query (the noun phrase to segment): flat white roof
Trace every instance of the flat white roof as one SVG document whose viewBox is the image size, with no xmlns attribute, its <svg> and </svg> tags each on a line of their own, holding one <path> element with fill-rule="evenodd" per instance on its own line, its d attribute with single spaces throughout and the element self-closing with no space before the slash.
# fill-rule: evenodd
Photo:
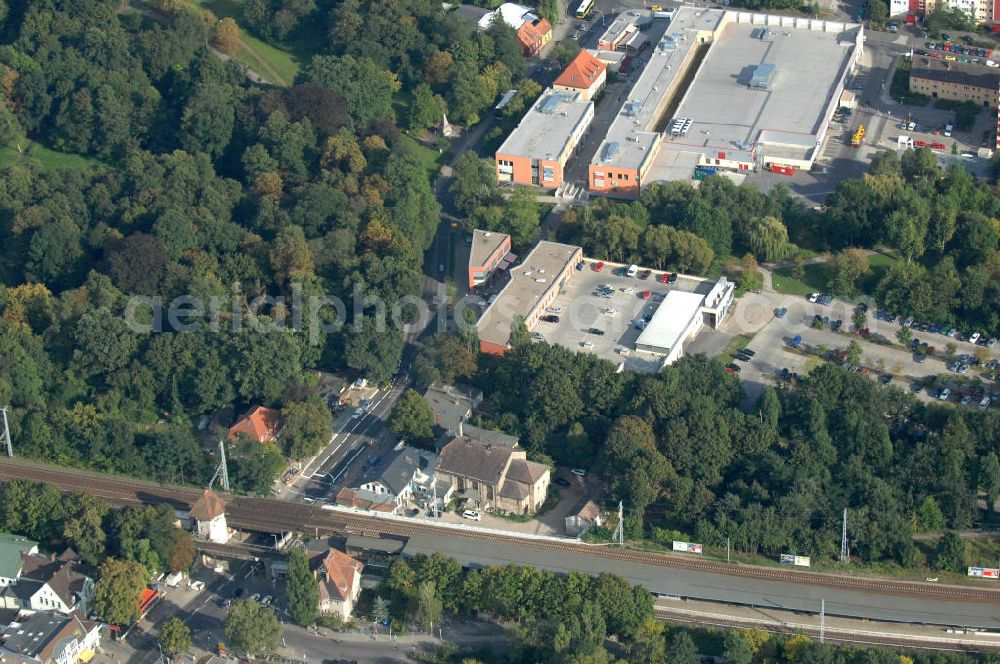
<svg viewBox="0 0 1000 664">
<path fill-rule="evenodd" d="M 498 154 L 549 160 L 558 160 L 581 123 L 589 123 L 593 116 L 593 102 L 580 100 L 579 93 L 547 89 L 525 114 L 517 126 L 506 139 L 497 151 Z"/>
<path fill-rule="evenodd" d="M 671 290 L 657 309 L 648 325 L 639 336 L 635 343 L 637 347 L 654 347 L 661 348 L 666 352 L 674 347 L 684 339 L 680 338 L 688 328 L 694 317 L 701 315 L 701 309 L 705 296 L 701 294 L 675 290 Z"/>
<path fill-rule="evenodd" d="M 676 116 L 693 118 L 694 122 L 687 136 L 664 140 L 664 149 L 696 151 L 713 157 L 719 152 L 730 154 L 749 153 L 750 147 L 759 142 L 808 150 L 815 149 L 826 110 L 839 84 L 846 74 L 855 44 L 856 26 L 848 25 L 847 30 L 836 30 L 842 23 L 802 20 L 803 26 L 776 25 L 778 18 L 765 17 L 770 23 L 730 21 L 710 49 L 677 111 Z M 748 88 L 748 82 L 768 65 L 774 69 L 769 90 Z M 753 19 L 761 15 L 748 14 Z"/>
</svg>

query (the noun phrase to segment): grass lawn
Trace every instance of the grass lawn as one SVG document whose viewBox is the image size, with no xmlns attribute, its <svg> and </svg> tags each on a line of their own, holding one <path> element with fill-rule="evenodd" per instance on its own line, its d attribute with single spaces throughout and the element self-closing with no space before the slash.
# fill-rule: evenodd
<svg viewBox="0 0 1000 664">
<path fill-rule="evenodd" d="M 794 295 L 807 296 L 812 293 L 825 291 L 832 276 L 833 268 L 832 262 L 817 264 L 808 264 L 804 266 L 804 275 L 801 280 L 793 278 L 791 268 L 783 268 L 776 270 L 773 274 L 773 288 L 780 293 Z M 861 292 L 869 295 L 873 294 L 876 287 L 891 265 L 897 262 L 897 258 L 880 253 L 874 253 L 869 256 L 871 269 L 869 273 L 860 279 L 859 285 Z"/>
<path fill-rule="evenodd" d="M 427 146 L 419 142 L 407 134 L 402 134 L 399 142 L 404 145 L 406 149 L 418 159 L 427 171 L 429 179 L 433 181 L 442 167 L 446 160 L 447 153 L 440 153 L 435 149 Z"/>
<path fill-rule="evenodd" d="M 812 293 L 823 291 L 829 281 L 830 265 L 826 263 L 819 264 L 808 264 L 804 266 L 804 274 L 802 280 L 796 279 L 792 276 L 792 268 L 781 268 L 775 271 L 772 276 L 772 282 L 774 291 L 785 294 L 807 296 Z"/>
<path fill-rule="evenodd" d="M 736 353 L 747 346 L 753 338 L 754 335 L 750 334 L 739 334 L 733 338 L 724 350 L 720 355 L 720 358 L 725 361 L 731 361 L 735 359 Z"/>
<path fill-rule="evenodd" d="M 218 18 L 227 17 L 233 18 L 240 26 L 239 34 L 241 45 L 234 57 L 274 84 L 282 86 L 291 85 L 301 65 L 307 58 L 311 50 L 306 48 L 305 44 L 299 44 L 291 51 L 276 47 L 261 40 L 247 31 L 243 24 L 243 2 L 239 0 L 186 0 L 191 6 L 209 10 Z"/>
<path fill-rule="evenodd" d="M 0 146 L 0 168 L 4 168 L 18 161 L 19 157 L 23 159 L 34 159 L 40 162 L 44 170 L 52 171 L 66 169 L 76 170 L 89 168 L 98 165 L 100 162 L 92 158 L 81 155 L 65 153 L 50 149 L 38 143 L 32 143 L 22 137 L 20 143 L 25 152 L 23 158 L 18 152 L 16 143 Z"/>
<path fill-rule="evenodd" d="M 890 267 L 896 263 L 899 259 L 880 253 L 875 253 L 870 255 L 870 259 L 871 271 L 860 280 L 859 286 L 863 292 L 870 295 L 874 293 L 876 286 L 886 273 Z"/>
</svg>

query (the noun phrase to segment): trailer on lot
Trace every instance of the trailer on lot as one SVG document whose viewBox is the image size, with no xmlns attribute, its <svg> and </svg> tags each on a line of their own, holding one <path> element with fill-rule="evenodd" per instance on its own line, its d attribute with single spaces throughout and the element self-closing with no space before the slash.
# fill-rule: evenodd
<svg viewBox="0 0 1000 664">
<path fill-rule="evenodd" d="M 795 169 L 793 166 L 771 162 L 767 164 L 766 167 L 770 172 L 790 176 L 794 175 Z"/>
</svg>

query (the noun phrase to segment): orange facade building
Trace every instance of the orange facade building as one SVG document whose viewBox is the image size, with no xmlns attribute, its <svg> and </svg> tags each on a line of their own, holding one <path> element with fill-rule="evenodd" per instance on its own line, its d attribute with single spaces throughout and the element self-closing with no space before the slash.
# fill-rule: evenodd
<svg viewBox="0 0 1000 664">
<path fill-rule="evenodd" d="M 504 142 L 495 155 L 498 182 L 540 186 L 546 188 L 557 188 L 563 183 L 565 165 L 589 128 L 594 116 L 594 102 L 582 100 L 579 93 L 549 89 L 530 107 L 521 121 Z"/>
</svg>

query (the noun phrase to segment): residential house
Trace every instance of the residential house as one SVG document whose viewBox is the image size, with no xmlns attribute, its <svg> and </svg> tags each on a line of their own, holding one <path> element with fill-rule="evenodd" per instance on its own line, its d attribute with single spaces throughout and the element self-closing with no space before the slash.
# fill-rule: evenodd
<svg viewBox="0 0 1000 664">
<path fill-rule="evenodd" d="M 22 621 L 11 623 L 0 637 L 0 661 L 22 664 L 73 664 L 90 662 L 100 646 L 101 628 L 99 623 L 83 619 L 77 614 L 66 615 L 55 611 L 45 611 L 31 614 Z"/>
<path fill-rule="evenodd" d="M 220 496 L 206 489 L 201 496 L 193 503 L 189 513 L 191 519 L 194 523 L 194 530 L 199 537 L 218 543 L 225 543 L 230 539 L 225 514 L 225 505 Z"/>
<path fill-rule="evenodd" d="M 229 429 L 229 440 L 235 440 L 240 433 L 253 442 L 264 443 L 275 441 L 279 438 L 281 429 L 281 416 L 278 410 L 259 406 L 255 406 Z"/>
<path fill-rule="evenodd" d="M 483 398 L 482 390 L 460 383 L 452 385 L 431 385 L 423 395 L 434 415 L 434 424 L 449 434 L 455 433 L 458 429 L 459 424 L 471 416 L 472 412 L 481 402 Z"/>
<path fill-rule="evenodd" d="M 77 611 L 88 615 L 94 596 L 94 580 L 81 571 L 82 565 L 78 556 L 70 548 L 58 556 L 35 553 L 23 555 L 20 575 L 15 582 L 0 591 L 0 604 L 3 608 L 19 610 L 23 613 L 54 611 L 66 614 Z"/>
<path fill-rule="evenodd" d="M 522 55 L 526 58 L 534 57 L 552 38 L 553 32 L 551 24 L 544 18 L 533 17 L 525 21 L 517 31 L 517 37 L 522 49 Z"/>
<path fill-rule="evenodd" d="M 319 612 L 339 615 L 344 622 L 350 619 L 356 601 L 361 591 L 361 573 L 364 567 L 362 563 L 332 547 L 324 555 L 314 556 L 311 566 L 319 582 L 318 590 L 319 596 Z"/>
<path fill-rule="evenodd" d="M 38 543 L 21 536 L 8 533 L 0 533 L 0 587 L 6 587 L 15 583 L 21 574 L 24 555 L 38 554 Z"/>
<path fill-rule="evenodd" d="M 360 490 L 391 497 L 398 511 L 415 492 L 425 496 L 431 494 L 436 457 L 433 453 L 416 449 L 405 445 L 377 476 L 360 486 Z"/>
<path fill-rule="evenodd" d="M 598 505 L 592 499 L 584 498 L 569 512 L 565 518 L 565 524 L 566 534 L 572 537 L 580 537 L 592 527 L 601 525 L 603 521 Z"/>
<path fill-rule="evenodd" d="M 551 86 L 555 89 L 578 93 L 583 100 L 590 101 L 602 90 L 606 83 L 607 71 L 607 65 L 588 51 L 582 50 L 569 64 Z"/>
<path fill-rule="evenodd" d="M 530 514 L 535 512 L 544 504 L 550 479 L 550 471 L 546 465 L 527 460 L 525 451 L 516 444 L 504 445 L 467 435 L 462 426 L 457 434 L 441 450 L 438 457 L 437 470 L 439 480 L 450 485 L 456 497 L 467 499 L 480 508 L 500 510 L 516 514 Z"/>
<path fill-rule="evenodd" d="M 468 282 L 470 290 L 487 282 L 498 269 L 506 269 L 517 257 L 510 254 L 511 246 L 511 239 L 508 234 L 475 229 L 473 233 L 468 266 Z"/>
</svg>

